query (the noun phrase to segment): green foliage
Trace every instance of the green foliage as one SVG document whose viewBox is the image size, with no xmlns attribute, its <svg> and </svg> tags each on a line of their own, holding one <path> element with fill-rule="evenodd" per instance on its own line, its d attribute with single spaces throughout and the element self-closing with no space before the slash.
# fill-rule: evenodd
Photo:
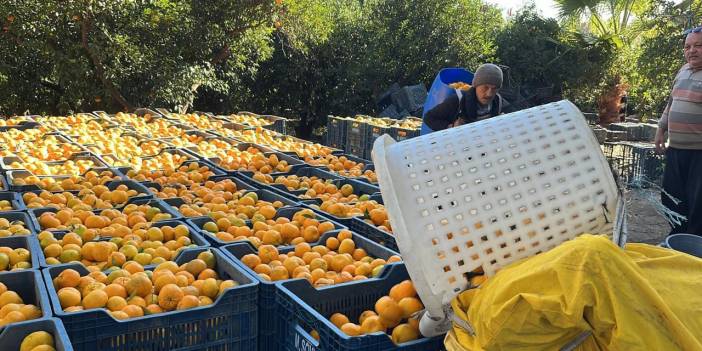
<svg viewBox="0 0 702 351">
<path fill-rule="evenodd" d="M 24 1 L 7 1 L 0 3 L 0 14 L 5 14 L 5 28 L 0 35 L 0 50 L 8 54 L 0 66 L 0 74 L 8 78 L 0 83 L 0 113 L 16 113 L 28 110 L 34 113 L 65 113 L 71 110 L 128 110 L 138 106 L 163 105 L 187 105 L 192 101 L 200 87 L 226 92 L 231 88 L 229 78 L 255 73 L 257 63 L 269 57 L 272 51 L 269 39 L 276 8 L 274 1 L 262 0 L 243 1 L 211 0 L 178 1 L 172 0 L 134 1 L 127 0 L 75 1 L 61 2 L 28 0 Z"/>
<path fill-rule="evenodd" d="M 593 91 L 602 79 L 607 68 L 612 59 L 613 47 L 609 42 L 601 41 L 590 43 L 580 34 L 563 29 L 556 20 L 542 18 L 533 6 L 524 8 L 507 24 L 497 36 L 497 55 L 502 63 L 510 68 L 511 83 L 520 88 L 521 92 L 531 105 L 542 103 L 544 98 L 563 96 L 574 100 L 578 103 L 588 105 L 593 98 L 584 94 L 589 91 Z M 543 94 L 537 94 L 538 89 L 551 87 L 550 91 Z"/>
<path fill-rule="evenodd" d="M 494 60 L 495 45 L 494 38 L 503 21 L 498 10 L 477 0 L 423 0 L 419 1 L 373 0 L 369 1 L 349 0 L 316 0 L 306 11 L 296 16 L 296 36 L 290 36 L 285 21 L 274 37 L 275 51 L 271 59 L 263 63 L 260 70 L 247 85 L 251 88 L 249 96 L 222 95 L 201 102 L 206 103 L 219 100 L 228 101 L 233 105 L 220 105 L 222 110 L 246 109 L 300 118 L 299 134 L 307 138 L 312 130 L 324 124 L 328 114 L 346 115 L 379 113 L 375 109 L 375 99 L 395 82 L 402 84 L 430 84 L 440 68 L 451 66 L 461 66 L 475 69 L 481 63 Z M 318 31 L 323 29 L 320 35 L 301 35 L 301 30 Z M 318 38 L 305 41 L 301 47 L 295 38 Z M 319 25 L 318 18 L 324 18 L 329 27 Z"/>
</svg>

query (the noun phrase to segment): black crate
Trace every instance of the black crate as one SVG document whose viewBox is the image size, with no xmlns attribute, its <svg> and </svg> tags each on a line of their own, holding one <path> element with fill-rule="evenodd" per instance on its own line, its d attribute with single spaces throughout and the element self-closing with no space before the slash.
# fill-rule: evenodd
<svg viewBox="0 0 702 351">
<path fill-rule="evenodd" d="M 327 116 L 327 145 L 334 148 L 345 150 L 346 145 L 347 125 L 347 118 L 334 116 Z"/>
<path fill-rule="evenodd" d="M 362 121 L 357 120 L 347 120 L 347 139 L 345 151 L 362 158 L 367 158 L 365 154 L 366 152 L 367 144 L 369 144 L 371 130 L 369 125 Z"/>
</svg>

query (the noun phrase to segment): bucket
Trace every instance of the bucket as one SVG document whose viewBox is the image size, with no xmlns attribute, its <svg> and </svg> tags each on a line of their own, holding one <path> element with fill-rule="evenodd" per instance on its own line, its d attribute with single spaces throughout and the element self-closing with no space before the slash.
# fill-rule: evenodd
<svg viewBox="0 0 702 351">
<path fill-rule="evenodd" d="M 692 255 L 697 257 L 702 258 L 702 237 L 697 235 L 690 234 L 684 233 L 679 233 L 668 236 L 665 241 L 666 246 L 672 249 Z"/>
</svg>

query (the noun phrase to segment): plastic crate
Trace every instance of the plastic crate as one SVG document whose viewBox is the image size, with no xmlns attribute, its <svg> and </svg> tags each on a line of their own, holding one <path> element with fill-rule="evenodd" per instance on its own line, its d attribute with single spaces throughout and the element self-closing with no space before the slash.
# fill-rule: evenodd
<svg viewBox="0 0 702 351">
<path fill-rule="evenodd" d="M 354 337 L 348 336 L 331 323 L 329 317 L 334 313 L 342 313 L 356 321 L 364 310 L 373 310 L 375 302 L 381 297 L 387 295 L 392 286 L 410 278 L 403 264 L 392 264 L 387 266 L 379 277 L 351 283 L 315 289 L 306 280 L 293 280 L 279 283 L 276 293 L 276 304 L 281 311 L 278 316 L 277 332 L 279 349 L 287 351 L 300 350 L 314 351 L 318 350 L 333 351 L 351 350 L 386 351 L 395 350 L 412 351 L 443 350 L 443 336 L 419 339 L 411 342 L 395 345 L 386 333 L 380 332 Z M 314 329 L 320 334 L 320 341 L 315 340 L 309 333 Z"/>
<path fill-rule="evenodd" d="M 24 227 L 29 230 L 31 234 L 37 234 L 38 232 L 34 222 L 30 216 L 26 212 L 22 211 L 15 211 L 11 212 L 0 212 L 0 218 L 4 218 L 8 220 L 11 224 L 15 221 L 21 221 L 24 223 Z"/>
<path fill-rule="evenodd" d="M 199 247 L 211 247 L 210 243 L 205 238 L 198 229 L 194 228 L 186 221 L 181 219 L 182 220 L 166 220 L 153 223 L 148 227 L 159 227 L 168 226 L 175 227 L 179 225 L 183 225 L 187 226 L 190 232 L 189 237 L 192 243 Z M 46 262 L 46 256 L 41 248 L 41 244 L 38 245 L 41 251 L 37 254 L 41 268 L 53 267 L 59 265 L 51 265 Z M 53 236 L 57 239 L 61 239 L 69 232 L 64 230 L 59 231 L 52 231 Z M 109 241 L 111 237 L 101 236 L 93 242 L 102 241 Z M 184 251 L 180 251 L 171 261 L 175 261 L 182 255 Z M 145 268 L 151 267 L 154 265 L 146 265 Z M 80 262 L 71 262 L 75 264 Z"/>
<path fill-rule="evenodd" d="M 327 145 L 331 147 L 343 150 L 345 149 L 347 140 L 346 138 L 347 132 L 347 118 L 343 117 L 331 116 L 331 115 L 327 117 Z"/>
<path fill-rule="evenodd" d="M 604 153 L 617 175 L 629 185 L 639 187 L 647 187 L 652 184 L 661 186 L 664 169 L 665 161 L 664 155 L 658 155 L 655 150 L 655 145 L 651 143 L 635 142 L 621 142 L 619 143 L 605 143 L 603 149 Z"/>
<path fill-rule="evenodd" d="M 242 171 L 239 175 L 242 179 L 256 187 L 274 192 L 291 199 L 294 201 L 299 201 L 298 196 L 305 193 L 306 190 L 288 190 L 286 186 L 282 184 L 278 184 L 274 183 L 270 184 L 263 183 L 253 179 L 253 172 Z M 319 167 L 304 166 L 295 169 L 291 172 L 279 174 L 273 177 L 295 175 L 299 177 L 316 177 L 327 180 L 343 179 L 344 178 L 329 172 Z"/>
<path fill-rule="evenodd" d="M 349 119 L 346 121 L 347 127 L 347 135 L 345 151 L 361 158 L 366 158 L 365 152 L 370 138 L 370 128 L 365 122 L 353 119 Z"/>
<path fill-rule="evenodd" d="M 393 226 L 394 235 L 419 294 L 432 317 L 444 316 L 444 302 L 450 301 L 457 293 L 466 289 L 469 283 L 465 274 L 481 267 L 488 277 L 506 265 L 548 250 L 583 233 L 612 233 L 619 195 L 619 190 L 597 141 L 578 108 L 567 100 L 528 109 L 425 135 L 408 141 L 396 143 L 387 137 L 377 139 L 373 156 L 385 206 Z"/>
<path fill-rule="evenodd" d="M 19 270 L 17 271 L 10 271 L 0 272 L 0 283 L 4 284 L 8 290 L 16 292 L 22 299 L 24 304 L 32 304 L 38 307 L 42 313 L 42 318 L 49 318 L 53 315 L 47 292 L 40 270 Z M 31 323 L 33 320 L 9 324 L 10 326 L 21 325 Z M 1 347 L 2 343 L 2 337 L 0 337 L 0 350 L 7 350 Z M 0 330 L 7 327 L 3 325 Z"/>
<path fill-rule="evenodd" d="M 15 192 L 7 191 L 0 191 L 0 201 L 4 200 L 10 202 L 12 209 L 10 210 L 4 210 L 0 211 L 0 213 L 4 212 L 15 211 L 23 211 L 27 209 L 23 200 L 19 193 Z"/>
<path fill-rule="evenodd" d="M 259 118 L 263 119 L 271 123 L 263 127 L 272 131 L 274 131 L 283 134 L 287 134 L 287 119 L 282 117 L 271 115 L 260 115 Z"/>
<path fill-rule="evenodd" d="M 221 278 L 236 280 L 241 285 L 230 289 L 216 299 L 212 305 L 116 321 L 104 308 L 67 313 L 62 310 L 56 291 L 50 282 L 64 270 L 70 268 L 77 270 L 82 276 L 89 274 L 88 270 L 79 264 L 67 264 L 44 269 L 42 273 L 46 283 L 54 314 L 62 320 L 75 350 L 80 351 L 106 350 L 117 351 L 149 350 L 154 351 L 218 350 L 237 351 L 256 350 L 258 329 L 258 281 L 229 260 L 218 250 L 210 248 L 217 260 L 217 272 Z M 196 258 L 199 253 L 208 250 L 203 248 L 185 250 L 176 262 L 180 265 Z"/>
<path fill-rule="evenodd" d="M 208 222 L 215 222 L 212 218 L 205 216 L 186 219 L 187 221 L 192 228 L 196 228 L 200 233 L 202 237 L 206 238 L 214 247 L 219 247 L 234 243 L 221 240 L 209 232 L 203 229 L 204 224 Z M 295 213 L 306 208 L 300 207 L 284 207 L 277 210 L 274 219 L 282 217 L 292 219 Z M 346 229 L 346 227 L 322 215 L 318 215 L 316 219 L 321 222 L 331 222 L 334 226 L 334 230 Z M 245 223 L 250 229 L 253 226 L 251 220 L 246 220 Z"/>
<path fill-rule="evenodd" d="M 275 324 L 271 322 L 276 320 L 287 311 L 280 308 L 276 301 L 276 286 L 278 282 L 271 282 L 260 279 L 256 273 L 239 260 L 246 254 L 257 254 L 257 249 L 247 242 L 240 242 L 227 245 L 220 248 L 228 258 L 259 280 L 259 350 L 264 351 L 279 350 L 280 339 L 283 335 L 277 333 Z M 353 238 L 357 248 L 362 248 L 366 251 L 368 255 L 377 258 L 388 259 L 390 256 L 399 254 L 382 247 L 358 235 L 354 235 Z M 310 246 L 325 245 L 327 238 L 338 235 L 338 231 L 336 230 L 324 234 L 316 243 L 310 243 Z M 284 254 L 294 250 L 294 246 L 288 246 L 279 248 L 279 253 Z M 337 286 L 353 284 L 353 282 L 349 283 L 336 285 Z M 290 281 L 291 279 L 283 281 Z"/>
<path fill-rule="evenodd" d="M 41 250 L 38 242 L 36 236 L 30 235 L 28 236 L 12 236 L 8 237 L 0 238 L 0 247 L 9 247 L 13 249 L 22 248 L 26 249 L 30 252 L 30 256 L 31 268 L 26 270 L 35 270 L 40 268 L 39 260 L 38 259 L 40 250 Z"/>
<path fill-rule="evenodd" d="M 21 344 L 25 337 L 34 332 L 41 331 L 45 331 L 53 335 L 54 342 L 54 346 L 57 351 L 72 351 L 74 350 L 61 320 L 57 318 L 44 318 L 16 324 L 12 324 L 6 327 L 0 334 L 0 350 L 19 350 Z"/>
<path fill-rule="evenodd" d="M 392 127 L 391 135 L 397 142 L 417 137 L 421 134 L 419 129 L 409 129 L 397 127 Z"/>
<path fill-rule="evenodd" d="M 353 194 L 360 196 L 365 195 L 372 196 L 380 191 L 378 187 L 365 183 L 345 178 L 338 180 L 332 180 L 331 182 L 339 188 L 346 184 L 350 184 L 353 186 L 354 190 Z M 300 200 L 301 203 L 311 208 L 316 212 L 320 213 L 332 219 L 333 220 L 346 225 L 352 218 L 343 218 L 335 216 L 323 211 L 317 207 L 322 204 L 322 200 L 318 198 L 312 199 L 304 199 Z"/>
</svg>

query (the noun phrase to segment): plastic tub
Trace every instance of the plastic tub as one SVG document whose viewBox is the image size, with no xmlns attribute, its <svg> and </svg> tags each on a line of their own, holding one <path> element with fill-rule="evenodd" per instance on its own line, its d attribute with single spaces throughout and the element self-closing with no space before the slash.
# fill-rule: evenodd
<svg viewBox="0 0 702 351">
<path fill-rule="evenodd" d="M 665 245 L 669 248 L 689 254 L 697 257 L 702 258 L 702 237 L 694 234 L 679 233 L 668 236 L 665 240 Z"/>
</svg>

